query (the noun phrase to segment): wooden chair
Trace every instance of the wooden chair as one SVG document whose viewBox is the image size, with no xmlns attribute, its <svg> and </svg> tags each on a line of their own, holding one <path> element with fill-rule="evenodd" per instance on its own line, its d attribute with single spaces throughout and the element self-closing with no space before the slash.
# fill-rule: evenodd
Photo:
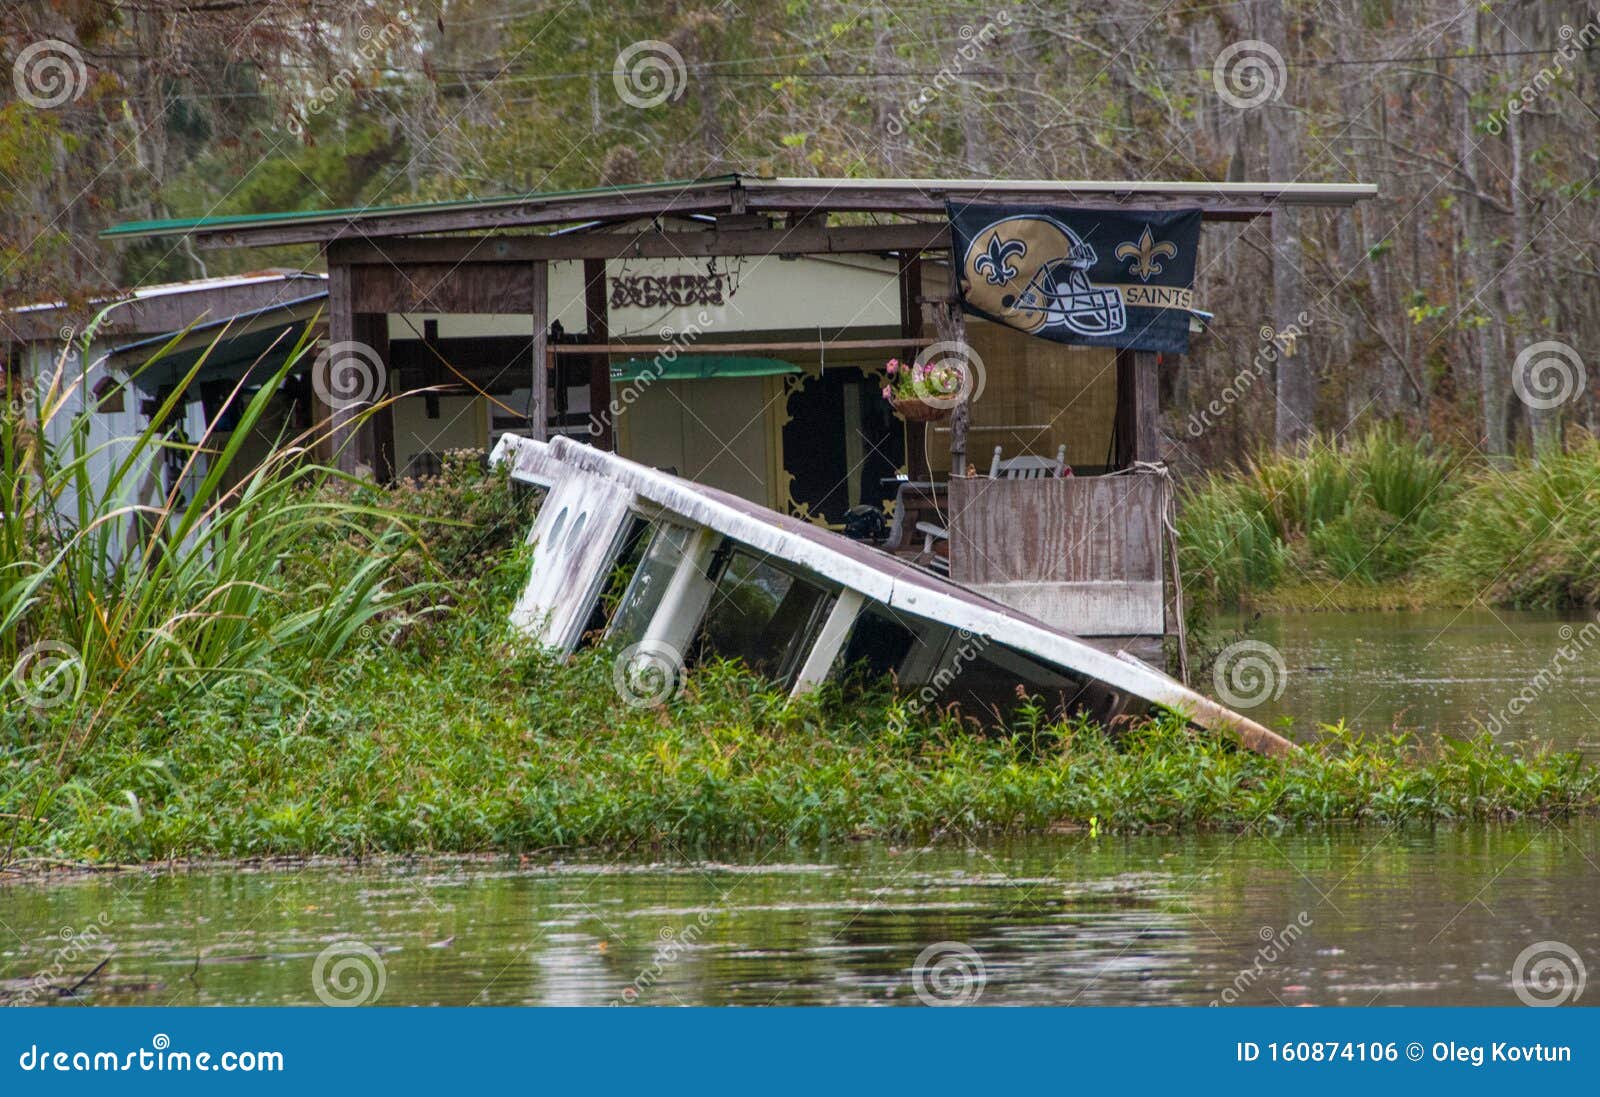
<svg viewBox="0 0 1600 1097">
<path fill-rule="evenodd" d="M 947 529 L 932 522 L 918 522 L 915 529 L 924 535 L 923 549 L 916 561 L 941 574 L 948 576 L 950 571 L 949 550 L 949 534 Z"/>
<path fill-rule="evenodd" d="M 942 513 L 946 492 L 943 485 L 902 482 L 897 489 L 889 535 L 882 548 L 896 555 L 911 556 L 916 554 L 915 538 L 919 526 L 931 519 L 938 519 Z"/>
<path fill-rule="evenodd" d="M 993 453 L 989 475 L 991 479 L 1034 479 L 1062 477 L 1066 469 L 1065 444 L 1059 446 L 1055 459 L 1032 456 L 1022 456 L 1002 460 L 1002 447 L 996 446 Z"/>
</svg>

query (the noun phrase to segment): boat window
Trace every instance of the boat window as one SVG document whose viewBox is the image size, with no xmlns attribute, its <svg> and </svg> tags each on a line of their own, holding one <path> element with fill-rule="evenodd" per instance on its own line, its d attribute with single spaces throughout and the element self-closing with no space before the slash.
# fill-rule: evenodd
<svg viewBox="0 0 1600 1097">
<path fill-rule="evenodd" d="M 838 668 L 845 677 L 860 676 L 869 679 L 877 679 L 899 670 L 917 641 L 917 636 L 907 622 L 886 607 L 876 603 L 869 603 L 857 617 L 848 640 L 841 651 Z"/>
<path fill-rule="evenodd" d="M 1019 691 L 1041 699 L 1051 718 L 1065 717 L 1086 709 L 1097 710 L 1106 699 L 1103 690 L 1092 688 L 1086 680 L 975 633 L 953 632 L 934 680 L 921 688 L 937 705 L 958 704 L 965 714 L 984 720 L 1007 721 L 1022 700 Z"/>
<path fill-rule="evenodd" d="M 612 619 L 607 638 L 624 645 L 637 642 L 642 639 L 660 603 L 668 583 L 684 556 L 691 534 L 687 528 L 669 523 L 655 523 L 654 531 L 627 584 L 626 591 Z"/>
<path fill-rule="evenodd" d="M 562 532 L 568 516 L 568 508 L 563 507 L 558 513 L 547 536 L 540 547 L 553 554 L 558 549 Z"/>
<path fill-rule="evenodd" d="M 737 549 L 730 553 L 718 577 L 694 651 L 695 662 L 711 657 L 742 660 L 752 671 L 786 684 L 791 682 L 815 639 L 827 607 L 831 605 L 830 592 L 818 584 L 781 566 L 781 561 Z"/>
<path fill-rule="evenodd" d="M 648 545 L 653 526 L 643 518 L 633 517 L 600 596 L 594 604 L 579 641 L 579 647 L 588 647 L 605 634 L 608 623 L 614 616 L 627 593 Z"/>
</svg>

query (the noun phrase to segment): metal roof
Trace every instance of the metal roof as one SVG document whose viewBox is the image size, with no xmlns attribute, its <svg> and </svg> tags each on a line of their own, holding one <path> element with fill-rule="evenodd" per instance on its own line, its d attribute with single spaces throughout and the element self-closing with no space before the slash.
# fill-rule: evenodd
<svg viewBox="0 0 1600 1097">
<path fill-rule="evenodd" d="M 275 282 L 287 282 L 299 279 L 311 279 L 326 281 L 327 275 L 321 272 L 284 269 L 271 269 L 245 273 L 139 286 L 95 299 L 92 303 L 99 306 L 117 301 L 142 300 Z M 17 306 L 6 311 L 16 314 L 22 314 L 66 308 L 66 302 L 57 300 Z"/>
<path fill-rule="evenodd" d="M 859 211 L 897 214 L 942 213 L 945 200 L 1189 203 L 1206 208 L 1214 216 L 1256 216 L 1277 204 L 1347 206 L 1376 194 L 1376 186 L 1363 184 L 1115 180 L 876 179 L 777 177 L 736 174 L 695 179 L 433 202 L 122 223 L 100 233 L 107 238 L 192 235 L 241 246 L 318 242 L 345 235 L 410 235 L 470 228 L 491 229 L 564 224 L 600 218 L 675 213 L 807 213 Z"/>
<path fill-rule="evenodd" d="M 531 192 L 494 197 L 457 199 L 430 202 L 287 211 L 181 219 L 134 221 L 119 223 L 99 233 L 103 238 L 163 236 L 230 229 L 357 220 L 369 217 L 447 212 L 464 209 L 489 211 L 503 206 L 556 201 L 573 197 L 631 196 L 709 187 L 728 186 L 739 180 L 735 174 L 691 180 L 678 180 L 647 184 L 608 186 L 561 191 Z"/>
</svg>

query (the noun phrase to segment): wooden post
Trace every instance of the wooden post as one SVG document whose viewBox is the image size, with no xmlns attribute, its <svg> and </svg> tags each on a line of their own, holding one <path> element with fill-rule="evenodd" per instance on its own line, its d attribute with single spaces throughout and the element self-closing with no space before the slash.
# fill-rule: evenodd
<svg viewBox="0 0 1600 1097">
<path fill-rule="evenodd" d="M 606 451 L 615 451 L 614 432 L 610 409 L 611 395 L 609 355 L 596 353 L 589 358 L 589 386 L 590 422 L 597 430 L 592 439 L 592 444 Z M 598 344 L 609 343 L 606 283 L 606 263 L 604 259 L 585 259 L 583 265 L 585 284 L 585 305 L 588 342 Z"/>
<path fill-rule="evenodd" d="M 920 339 L 923 330 L 922 315 L 919 299 L 922 292 L 921 260 L 919 255 L 911 254 L 905 258 L 900 267 L 898 280 L 901 335 L 909 339 Z M 927 461 L 927 424 L 919 422 L 905 423 L 906 466 L 909 479 L 913 481 L 928 481 L 931 477 Z M 904 361 L 915 360 L 919 347 L 909 343 L 901 352 Z"/>
<path fill-rule="evenodd" d="M 1116 353 L 1116 377 L 1117 399 L 1115 430 L 1117 442 L 1116 463 L 1118 468 L 1130 468 L 1136 462 L 1154 463 L 1160 461 L 1157 357 L 1154 352 L 1119 349 Z"/>
<path fill-rule="evenodd" d="M 549 369 L 548 339 L 549 335 L 549 308 L 548 263 L 542 259 L 531 263 L 533 336 L 531 362 L 531 388 L 528 430 L 530 437 L 541 442 L 547 439 L 549 414 L 548 403 Z"/>
<path fill-rule="evenodd" d="M 355 421 L 360 408 L 351 406 L 337 407 L 327 401 L 333 364 L 344 352 L 340 345 L 355 341 L 353 302 L 353 272 L 350 264 L 329 262 L 328 275 L 328 350 L 316 357 L 313 371 L 319 368 L 324 372 L 319 385 L 313 377 L 313 398 L 323 404 L 314 416 L 318 424 L 327 423 L 326 453 L 342 472 L 355 473 L 360 462 L 355 442 Z"/>
<path fill-rule="evenodd" d="M 1133 375 L 1135 436 L 1134 461 L 1155 463 L 1161 460 L 1159 449 L 1159 392 L 1156 353 L 1148 351 L 1133 351 Z"/>
<path fill-rule="evenodd" d="M 394 405 L 388 402 L 393 395 L 388 382 L 390 358 L 387 313 L 359 313 L 354 315 L 353 328 L 359 341 L 372 349 L 380 375 L 375 398 L 378 403 L 361 427 L 357 441 L 359 462 L 371 468 L 377 483 L 391 483 L 396 475 Z M 361 411 L 367 405 L 360 405 L 356 410 Z"/>
<path fill-rule="evenodd" d="M 965 476 L 967 467 L 967 434 L 970 415 L 968 400 L 964 399 L 953 408 L 950 423 L 951 477 Z M 953 344 L 964 349 L 967 345 L 964 315 L 961 310 L 959 301 L 953 298 L 939 309 L 937 316 L 937 333 L 940 341 Z"/>
</svg>

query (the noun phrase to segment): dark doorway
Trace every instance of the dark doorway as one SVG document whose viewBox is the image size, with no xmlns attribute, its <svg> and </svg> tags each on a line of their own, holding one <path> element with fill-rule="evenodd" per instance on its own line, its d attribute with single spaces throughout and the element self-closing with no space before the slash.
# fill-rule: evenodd
<svg viewBox="0 0 1600 1097">
<path fill-rule="evenodd" d="M 790 511 L 803 517 L 822 518 L 832 525 L 842 524 L 846 510 L 860 504 L 880 506 L 894 497 L 892 480 L 905 461 L 904 426 L 881 395 L 879 382 L 858 367 L 840 366 L 826 368 L 820 377 L 807 377 L 802 386 L 788 397 L 789 422 L 783 428 L 784 467 L 790 475 Z"/>
</svg>

